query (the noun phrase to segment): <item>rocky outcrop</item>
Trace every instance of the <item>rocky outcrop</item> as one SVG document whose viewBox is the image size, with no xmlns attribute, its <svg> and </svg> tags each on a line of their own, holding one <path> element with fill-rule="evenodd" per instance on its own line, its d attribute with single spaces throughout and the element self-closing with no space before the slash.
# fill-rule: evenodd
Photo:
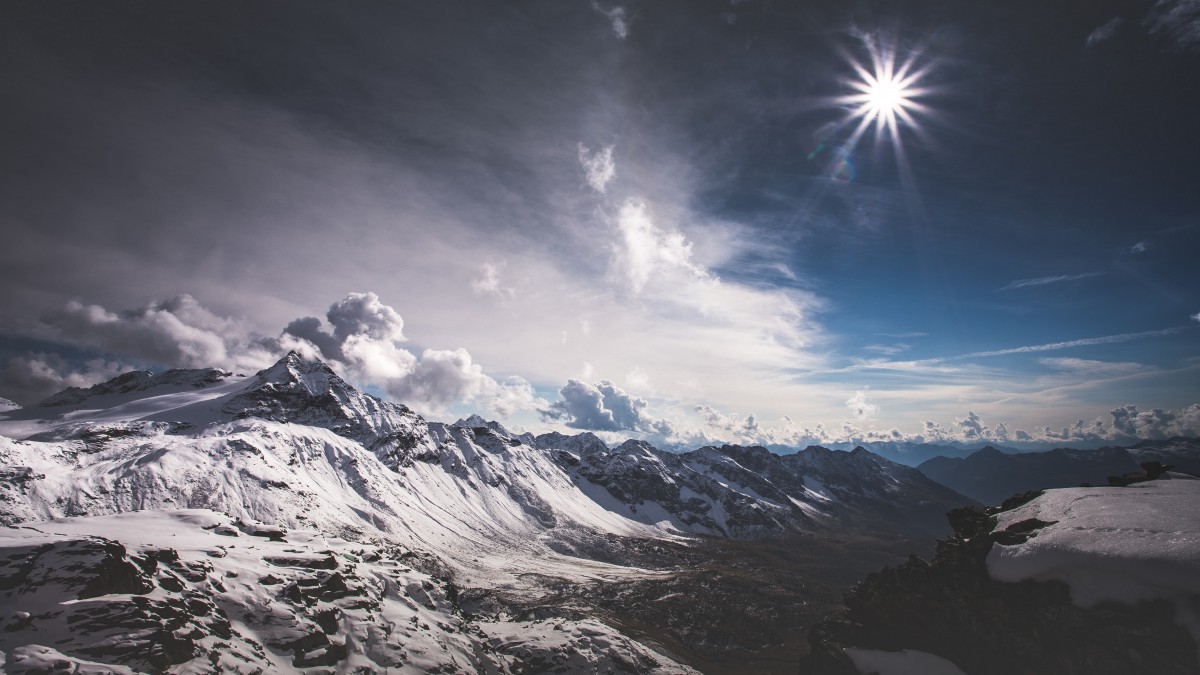
<svg viewBox="0 0 1200 675">
<path fill-rule="evenodd" d="M 1035 491 L 1017 496 L 995 509 L 972 507 L 951 511 L 948 517 L 956 535 L 940 542 L 932 561 L 913 556 L 904 564 L 872 574 L 845 593 L 845 612 L 818 624 L 808 635 L 812 653 L 802 662 L 801 673 L 851 675 L 858 672 L 843 650 L 850 647 L 887 651 L 916 650 L 944 657 L 971 675 L 1138 673 L 1200 673 L 1196 645 L 1189 634 L 1175 622 L 1176 607 L 1164 600 L 1132 604 L 1105 603 L 1087 610 L 1072 604 L 1070 589 L 1060 581 L 1004 583 L 991 579 L 985 560 L 994 545 L 1015 545 L 1037 535 L 1037 530 L 1052 524 L 1036 519 L 1021 520 L 997 531 L 996 514 L 1017 507 L 1039 496 Z"/>
</svg>

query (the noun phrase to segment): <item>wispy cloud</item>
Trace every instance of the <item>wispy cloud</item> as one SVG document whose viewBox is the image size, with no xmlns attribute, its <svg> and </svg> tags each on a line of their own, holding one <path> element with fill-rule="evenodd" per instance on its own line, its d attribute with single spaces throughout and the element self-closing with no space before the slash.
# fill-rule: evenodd
<svg viewBox="0 0 1200 675">
<path fill-rule="evenodd" d="M 1145 241 L 1139 241 L 1131 246 L 1129 250 L 1130 254 L 1140 254 L 1145 252 L 1150 249 L 1150 244 Z"/>
<path fill-rule="evenodd" d="M 592 6 L 597 11 L 606 16 L 609 20 L 615 35 L 622 40 L 628 37 L 630 22 L 625 9 L 620 6 L 615 6 L 610 9 L 606 9 L 594 2 Z"/>
<path fill-rule="evenodd" d="M 1014 354 L 1058 350 L 1076 347 L 1119 343 L 1137 339 L 1170 335 L 1180 332 L 1184 327 L 1174 327 L 1167 329 L 1120 334 L 1035 345 L 1030 345 L 997 350 L 976 352 L 951 358 L 971 358 L 1000 356 Z"/>
<path fill-rule="evenodd" d="M 863 347 L 864 350 L 889 356 L 895 355 L 908 350 L 912 346 L 902 343 L 889 345 L 885 344 L 873 344 Z"/>
<path fill-rule="evenodd" d="M 578 143 L 578 150 L 579 161 L 584 169 L 587 181 L 594 190 L 599 193 L 605 193 L 608 185 L 616 176 L 616 168 L 613 156 L 613 146 L 608 146 L 592 151 L 582 143 Z"/>
<path fill-rule="evenodd" d="M 1144 364 L 1133 362 L 1113 362 L 1066 357 L 1048 357 L 1037 360 L 1042 364 L 1059 371 L 1088 375 L 1120 375 L 1139 372 L 1148 368 Z"/>
<path fill-rule="evenodd" d="M 1169 50 L 1181 52 L 1192 52 L 1200 50 L 1200 3 L 1195 0 L 1158 0 L 1142 22 L 1150 34 L 1166 41 Z"/>
<path fill-rule="evenodd" d="M 515 295 L 515 289 L 503 285 L 500 275 L 500 270 L 497 266 L 486 262 L 481 268 L 481 276 L 471 281 L 471 288 L 476 294 L 494 296 L 506 300 L 511 300 Z"/>
<path fill-rule="evenodd" d="M 1200 312 L 1195 313 L 1197 314 L 1190 315 L 1190 319 L 1197 322 L 1200 322 Z"/>
<path fill-rule="evenodd" d="M 1112 38 L 1124 20 L 1119 17 L 1115 17 L 1101 26 L 1095 29 L 1087 38 L 1085 44 L 1085 48 L 1089 48 L 1095 45 L 1108 40 Z"/>
<path fill-rule="evenodd" d="M 1087 272 L 1087 273 L 1060 275 L 1015 280 L 997 289 L 997 291 L 1005 291 L 1072 281 L 1101 276 L 1103 272 Z"/>
</svg>

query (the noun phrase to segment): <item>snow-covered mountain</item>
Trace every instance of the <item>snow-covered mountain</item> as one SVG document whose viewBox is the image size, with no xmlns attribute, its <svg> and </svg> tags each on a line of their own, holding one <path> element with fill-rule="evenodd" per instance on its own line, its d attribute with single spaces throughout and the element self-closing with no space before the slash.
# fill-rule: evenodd
<svg viewBox="0 0 1200 675">
<path fill-rule="evenodd" d="M 412 569 L 403 587 L 452 584 L 473 597 L 550 597 L 562 584 L 635 583 L 672 576 L 670 569 L 640 567 L 637 541 L 687 546 L 695 535 L 750 540 L 789 533 L 837 532 L 848 527 L 929 533 L 945 528 L 941 513 L 970 501 L 918 473 L 865 451 L 844 452 L 815 448 L 781 458 L 761 448 L 727 446 L 674 455 L 633 440 L 612 449 L 591 434 L 516 434 L 476 416 L 450 424 L 428 422 L 405 407 L 359 392 L 321 362 L 292 355 L 249 378 L 214 369 L 130 373 L 91 388 L 67 390 L 32 407 L 0 412 L 0 514 L 12 559 L 28 560 L 12 569 L 4 608 L 39 616 L 35 608 L 83 593 L 90 577 L 123 579 L 120 604 L 95 608 L 95 615 L 131 616 L 148 625 L 160 605 L 195 596 L 195 611 L 183 619 L 192 641 L 176 662 L 200 669 L 233 667 L 216 653 L 235 654 L 248 672 L 364 658 L 376 667 L 403 662 L 418 670 L 433 663 L 378 652 L 389 637 L 371 634 L 362 622 L 380 620 L 397 595 L 388 575 L 399 560 Z M 503 603 L 482 603 L 495 627 L 433 601 L 434 621 L 400 611 L 386 625 L 430 624 L 417 642 L 440 645 L 436 662 L 457 669 L 503 672 L 530 663 L 482 656 L 500 643 L 540 663 L 578 647 L 575 638 L 612 647 L 579 667 L 596 668 L 628 658 L 637 671 L 680 668 L 671 660 L 602 627 L 504 626 Z M 75 634 L 64 645 L 46 644 L 23 618 L 2 642 L 11 664 L 57 658 L 92 659 L 138 668 L 153 664 L 119 650 L 96 621 L 96 635 Z M 276 564 L 289 554 L 311 560 L 352 556 L 366 605 L 330 607 L 303 594 L 332 582 L 305 564 Z M 181 586 L 188 574 L 157 561 L 156 546 L 206 570 Z M 53 568 L 78 547 L 79 574 L 60 580 Z M 46 619 L 47 635 L 79 620 L 72 608 Z M 298 615 L 279 636 L 270 617 L 294 613 L 301 604 L 315 611 Z M 251 547 L 220 536 L 275 532 L 282 542 L 253 538 Z M 334 609 L 347 619 L 338 625 L 317 615 Z M 279 571 L 308 569 L 294 579 Z"/>
</svg>

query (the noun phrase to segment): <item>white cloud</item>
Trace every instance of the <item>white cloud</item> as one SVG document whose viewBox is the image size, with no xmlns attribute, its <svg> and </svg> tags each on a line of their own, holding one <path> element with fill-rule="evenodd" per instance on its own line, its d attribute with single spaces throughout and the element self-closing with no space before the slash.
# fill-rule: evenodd
<svg viewBox="0 0 1200 675">
<path fill-rule="evenodd" d="M 607 17 L 610 21 L 613 32 L 618 38 L 623 40 L 628 37 L 629 31 L 629 20 L 625 9 L 620 6 L 615 6 L 611 9 L 605 9 L 597 3 L 593 2 L 593 8 Z"/>
<path fill-rule="evenodd" d="M 1150 245 L 1147 241 L 1139 241 L 1133 245 L 1129 249 L 1130 253 L 1135 255 L 1143 253 L 1150 249 Z"/>
<path fill-rule="evenodd" d="M 608 146 L 592 151 L 582 143 L 578 143 L 578 159 L 583 168 L 588 184 L 598 193 L 605 194 L 608 186 L 616 175 L 616 168 L 613 156 L 613 146 Z"/>
<path fill-rule="evenodd" d="M 1200 322 L 1200 312 L 1195 313 L 1197 314 L 1190 315 L 1190 319 L 1197 322 Z"/>
<path fill-rule="evenodd" d="M 1181 410 L 1171 410 L 1155 409 L 1139 412 L 1135 405 L 1125 405 L 1112 410 L 1112 428 L 1117 434 L 1138 439 L 1162 439 L 1178 436 L 1193 436 L 1200 435 L 1200 404 L 1194 404 Z"/>
<path fill-rule="evenodd" d="M 1083 346 L 1118 343 L 1148 337 L 1154 337 L 1174 334 L 1179 332 L 1179 327 L 1167 329 L 1120 334 L 1037 345 L 1033 345 L 989 351 L 971 353 L 953 358 L 968 358 L 998 356 L 1013 354 L 1055 350 Z"/>
<path fill-rule="evenodd" d="M 649 375 L 644 370 L 636 365 L 625 377 L 625 383 L 626 387 L 632 390 L 637 390 L 646 391 L 651 389 L 651 385 Z"/>
<path fill-rule="evenodd" d="M 901 343 L 888 345 L 886 344 L 873 344 L 863 347 L 864 350 L 890 356 L 909 350 L 911 345 Z"/>
<path fill-rule="evenodd" d="M 955 423 L 959 428 L 962 437 L 968 440 L 975 440 L 984 437 L 988 431 L 987 427 L 983 425 L 981 418 L 973 412 L 969 411 L 964 418 L 956 418 Z"/>
<path fill-rule="evenodd" d="M 449 350 L 426 349 L 419 358 L 396 343 L 404 339 L 402 317 L 393 308 L 383 303 L 375 293 L 352 293 L 330 306 L 325 318 L 333 328 L 332 334 L 322 328 L 320 320 L 310 317 L 288 323 L 280 345 L 288 348 L 287 337 L 310 343 L 335 365 L 342 368 L 353 382 L 378 386 L 396 399 L 424 413 L 440 414 L 456 403 L 476 404 L 504 418 L 518 410 L 533 410 L 546 403 L 535 396 L 532 386 L 522 378 L 512 377 L 500 382 L 487 375 L 465 348 Z"/>
<path fill-rule="evenodd" d="M 480 271 L 481 276 L 471 281 L 471 288 L 476 294 L 495 296 L 507 300 L 515 298 L 515 290 L 502 284 L 500 276 L 500 268 L 490 263 L 486 263 L 481 266 Z"/>
<path fill-rule="evenodd" d="M 1091 47 L 1112 38 L 1123 22 L 1123 18 L 1115 17 L 1097 28 L 1088 36 L 1085 42 L 1085 47 Z"/>
<path fill-rule="evenodd" d="M 1088 273 L 1071 274 L 1024 279 L 1015 280 L 997 289 L 999 291 L 1015 290 L 1018 289 L 1072 281 L 1100 276 L 1104 273 L 1098 272 L 1086 272 Z"/>
<path fill-rule="evenodd" d="M 387 391 L 398 400 L 418 402 L 417 407 L 429 410 L 441 411 L 456 403 L 463 402 L 482 406 L 502 417 L 506 417 L 519 410 L 527 410 L 546 403 L 536 397 L 532 386 L 520 377 L 511 377 L 501 383 L 484 373 L 482 366 L 473 362 L 471 355 L 463 348 L 451 350 L 424 350 L 419 361 L 414 362 L 411 372 L 385 383 Z"/>
<path fill-rule="evenodd" d="M 1141 371 L 1146 369 L 1145 365 L 1132 362 L 1110 362 L 1067 357 L 1063 358 L 1042 358 L 1037 360 L 1042 364 L 1057 370 L 1089 375 L 1122 375 Z"/>
<path fill-rule="evenodd" d="M 660 228 L 654 221 L 647 205 L 643 201 L 630 198 L 621 205 L 617 219 L 617 225 L 621 239 L 617 245 L 614 260 L 618 273 L 625 278 L 630 288 L 635 294 L 642 292 L 654 276 L 665 283 L 672 284 L 680 282 L 714 281 L 706 270 L 692 261 L 692 244 L 679 232 Z"/>
<path fill-rule="evenodd" d="M 845 401 L 845 405 L 850 409 L 852 415 L 859 420 L 867 420 L 872 418 L 879 410 L 879 406 L 868 402 L 865 390 L 857 390 L 855 394 Z"/>
</svg>

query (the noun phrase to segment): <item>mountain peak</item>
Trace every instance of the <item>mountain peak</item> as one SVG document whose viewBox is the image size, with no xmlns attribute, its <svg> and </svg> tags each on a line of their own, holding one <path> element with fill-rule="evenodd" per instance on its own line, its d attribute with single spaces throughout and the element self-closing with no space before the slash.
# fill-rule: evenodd
<svg viewBox="0 0 1200 675">
<path fill-rule="evenodd" d="M 256 387 L 270 386 L 301 387 L 311 395 L 316 396 L 327 393 L 332 389 L 354 389 L 340 377 L 321 359 L 306 359 L 294 350 L 289 352 L 272 366 L 256 373 Z"/>
<path fill-rule="evenodd" d="M 475 427 L 488 427 L 490 423 L 478 414 L 471 414 L 470 416 L 464 419 L 460 419 L 454 423 L 454 426 Z"/>
</svg>

